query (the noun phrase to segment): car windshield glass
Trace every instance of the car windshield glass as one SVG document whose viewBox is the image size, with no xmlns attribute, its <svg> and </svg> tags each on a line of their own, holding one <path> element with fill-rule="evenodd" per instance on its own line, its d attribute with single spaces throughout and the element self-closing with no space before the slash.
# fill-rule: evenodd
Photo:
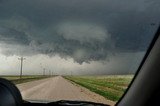
<svg viewBox="0 0 160 106">
<path fill-rule="evenodd" d="M 143 58 L 153 38 L 159 24 L 160 16 L 160 0 L 0 0 L 0 77 L 1 77 L 11 80 L 19 89 L 24 100 L 33 101 L 47 101 L 70 100 L 85 101 L 108 104 L 114 105 L 121 97 L 127 88 Z"/>
</svg>

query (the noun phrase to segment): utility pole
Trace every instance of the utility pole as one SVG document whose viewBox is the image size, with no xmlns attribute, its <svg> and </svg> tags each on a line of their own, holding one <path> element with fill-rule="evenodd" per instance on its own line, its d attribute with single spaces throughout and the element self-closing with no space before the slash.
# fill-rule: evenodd
<svg viewBox="0 0 160 106">
<path fill-rule="evenodd" d="M 45 74 L 43 66 L 42 68 L 42 63 L 40 63 L 40 67 L 42 70 L 42 74 L 44 77 Z"/>
<path fill-rule="evenodd" d="M 51 76 L 51 70 L 49 70 L 49 76 Z"/>
<path fill-rule="evenodd" d="M 20 65 L 21 63 L 20 72 L 20 80 L 22 76 L 23 63 L 23 61 L 26 59 L 24 57 L 21 57 L 17 59 L 21 61 Z"/>
<path fill-rule="evenodd" d="M 52 72 L 52 77 L 53 75 L 53 70 Z"/>
<path fill-rule="evenodd" d="M 43 68 L 43 74 L 45 77 L 45 68 Z"/>
</svg>

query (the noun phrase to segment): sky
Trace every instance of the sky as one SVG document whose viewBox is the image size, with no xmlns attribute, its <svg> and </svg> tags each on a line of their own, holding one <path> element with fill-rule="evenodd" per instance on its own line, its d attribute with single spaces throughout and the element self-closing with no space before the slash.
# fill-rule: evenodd
<svg viewBox="0 0 160 106">
<path fill-rule="evenodd" d="M 160 21 L 160 1 L 158 0 L 26 0 L 0 0 L 0 74 L 4 75 L 7 74 L 19 75 L 20 65 L 19 57 L 25 57 L 23 70 L 24 70 L 23 74 L 43 74 L 43 70 L 45 67 L 47 73 L 51 71 L 55 74 L 62 74 L 89 75 L 120 74 L 131 74 L 135 73 L 156 31 Z"/>
</svg>

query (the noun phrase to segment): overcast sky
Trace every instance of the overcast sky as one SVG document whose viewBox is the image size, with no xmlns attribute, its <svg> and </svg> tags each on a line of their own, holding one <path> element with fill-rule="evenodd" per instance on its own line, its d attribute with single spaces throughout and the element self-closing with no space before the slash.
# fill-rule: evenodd
<svg viewBox="0 0 160 106">
<path fill-rule="evenodd" d="M 159 24 L 160 18 L 160 0 L 0 0 L 0 74 L 19 74 L 20 64 L 18 57 L 24 56 L 26 59 L 24 62 L 24 74 L 43 74 L 42 68 L 46 68 L 47 72 L 52 71 L 56 74 L 104 74 L 127 74 L 135 72 L 143 57 Z"/>
</svg>

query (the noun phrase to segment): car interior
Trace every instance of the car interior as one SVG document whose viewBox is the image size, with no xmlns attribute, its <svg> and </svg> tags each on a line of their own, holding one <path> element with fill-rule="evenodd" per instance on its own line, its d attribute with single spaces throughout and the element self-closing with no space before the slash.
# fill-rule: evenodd
<svg viewBox="0 0 160 106">
<path fill-rule="evenodd" d="M 116 105 L 119 106 L 154 106 L 159 104 L 159 98 L 160 90 L 159 92 L 160 86 L 160 76 L 159 72 L 160 68 L 160 36 L 159 38 L 160 32 L 160 27 L 159 27 L 151 44 L 137 72 L 132 82 L 128 88 L 126 92 L 119 101 Z M 79 103 L 72 101 L 69 102 L 61 101 L 50 103 L 33 103 L 27 102 L 22 100 L 22 96 L 21 96 L 20 92 L 15 85 L 11 83 L 11 82 L 1 78 L 0 81 L 0 106 L 21 106 L 40 105 L 53 106 L 51 105 L 68 106 L 74 106 L 72 105 L 81 106 L 86 105 L 86 103 L 79 102 Z M 95 104 L 89 103 L 92 105 L 105 105 L 103 104 Z"/>
<path fill-rule="evenodd" d="M 159 101 L 160 97 L 160 23 L 150 23 L 150 27 L 155 25 L 159 26 L 153 36 L 153 38 L 150 43 L 140 64 L 131 81 L 124 92 L 124 93 L 120 98 L 114 105 L 117 106 L 158 106 L 160 105 Z M 48 102 L 44 101 L 36 101 L 28 100 L 24 99 L 22 93 L 16 85 L 11 81 L 4 78 L 0 78 L 0 106 L 37 106 L 35 105 L 42 106 L 110 106 L 110 104 L 98 103 L 92 102 L 88 100 L 89 101 L 71 100 L 61 100 Z M 79 37 L 78 36 L 78 40 L 77 39 L 74 35 L 72 39 L 68 37 L 72 37 L 68 34 L 62 39 L 63 38 L 56 38 L 62 40 L 66 39 L 65 43 L 64 44 L 61 44 L 65 47 L 65 50 L 61 52 L 62 51 L 58 48 L 56 53 L 62 54 L 67 51 L 67 57 L 69 53 L 66 48 L 65 44 L 69 44 L 69 45 L 69 46 L 74 47 L 75 46 L 68 43 L 68 38 L 70 43 L 71 42 L 77 46 L 77 45 L 84 46 L 85 44 L 84 42 L 88 42 L 86 44 L 90 44 L 90 42 L 87 38 L 84 40 Z M 72 61 L 76 62 L 81 65 L 83 62 L 90 63 L 87 61 L 97 61 L 98 55 L 89 57 L 90 60 L 83 60 L 84 58 L 83 59 L 84 54 L 88 56 L 90 55 L 83 53 L 85 52 L 79 50 L 77 54 L 78 54 L 79 57 L 77 58 L 71 55 L 69 55 L 69 57 L 77 59 L 81 59 L 80 60 L 74 60 Z M 74 34 L 71 32 L 73 31 L 68 31 L 67 27 L 70 25 L 67 22 L 62 28 L 64 31 L 60 30 L 60 35 L 63 35 L 65 31 L 68 33 Z M 86 35 L 82 32 L 88 30 L 89 30 L 88 27 L 81 25 L 80 23 L 76 22 L 76 24 L 78 23 L 78 26 L 82 26 L 84 30 L 76 31 Z M 99 45 L 104 44 L 102 43 L 106 44 L 108 43 L 104 43 L 103 38 L 98 39 L 98 41 L 96 37 L 96 42 L 100 43 Z M 82 28 L 76 26 L 75 23 L 71 23 L 73 30 L 78 30 L 75 28 Z M 22 61 L 21 62 L 21 71 L 22 72 L 22 64 L 24 58 L 22 56 L 21 58 L 17 58 Z M 43 75 L 45 75 L 45 68 L 41 67 L 43 72 Z M 3 35 L 3 27 L 1 31 L 1 28 L 0 30 Z M 92 35 L 90 39 L 95 39 Z M 47 51 L 52 52 L 52 50 L 48 50 L 45 48 Z M 72 76 L 73 72 L 68 73 Z M 93 34 L 93 33 L 87 32 L 87 34 Z M 0 40 L 2 36 L 3 37 L 0 32 Z M 95 45 L 92 41 L 91 44 L 91 45 Z M 47 38 L 49 42 L 51 38 Z M 20 78 L 23 76 L 21 72 Z M 100 32 L 103 36 L 103 34 L 100 29 Z M 46 32 L 51 29 L 48 28 Z M 42 44 L 38 42 L 39 46 L 40 45 Z M 49 74 L 51 74 L 50 70 L 49 69 Z M 61 15 L 57 15 L 58 18 Z M 7 40 L 5 38 L 1 40 Z M 70 51 L 72 49 L 68 47 Z M 77 40 L 78 44 L 75 43 Z M 91 31 L 95 30 L 93 28 Z M 96 30 L 94 33 L 97 33 Z M 81 36 L 84 37 L 85 39 L 85 36 Z M 63 48 L 62 46 L 59 47 Z M 5 26 L 4 29 L 6 28 L 7 29 Z M 105 45 L 104 48 L 106 47 L 107 48 Z M 123 48 L 122 51 L 124 50 L 125 51 Z M 54 52 L 53 55 L 55 55 Z M 77 13 L 75 16 L 76 17 Z M 119 28 L 121 27 L 116 27 Z M 21 41 L 20 44 L 21 46 Z M 56 43 L 59 44 L 61 43 Z"/>
</svg>

